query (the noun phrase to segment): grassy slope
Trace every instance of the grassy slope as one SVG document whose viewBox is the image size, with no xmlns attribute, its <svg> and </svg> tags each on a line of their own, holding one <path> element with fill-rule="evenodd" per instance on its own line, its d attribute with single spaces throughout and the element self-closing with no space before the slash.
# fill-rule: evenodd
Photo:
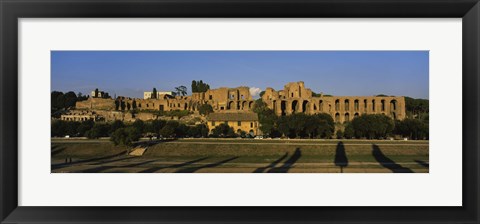
<svg viewBox="0 0 480 224">
<path fill-rule="evenodd" d="M 264 144 L 264 141 L 245 141 L 250 144 L 198 144 L 199 141 L 192 142 L 186 141 L 177 141 L 161 143 L 150 147 L 142 158 L 163 158 L 167 160 L 177 160 L 182 161 L 202 157 L 214 157 L 219 158 L 240 157 L 234 161 L 241 162 L 266 162 L 273 161 L 285 155 L 292 156 L 297 148 L 301 151 L 301 156 L 297 162 L 330 162 L 334 159 L 338 146 L 337 142 L 322 143 L 303 145 L 303 141 L 299 142 L 290 141 L 290 143 Z M 126 150 L 126 147 L 116 146 L 108 141 L 104 142 L 70 143 L 52 143 L 52 159 L 61 159 L 66 157 L 81 158 L 93 158 L 120 154 Z M 383 141 L 381 142 L 375 142 L 385 156 L 397 162 L 412 161 L 415 159 L 428 161 L 428 144 L 408 145 L 401 143 L 394 145 L 389 141 Z M 374 162 L 376 161 L 372 154 L 372 145 L 365 141 L 360 145 L 352 141 L 343 141 L 346 156 L 350 162 L 358 161 L 365 162 Z M 207 142 L 214 143 L 214 141 L 209 140 L 200 142 Z"/>
</svg>

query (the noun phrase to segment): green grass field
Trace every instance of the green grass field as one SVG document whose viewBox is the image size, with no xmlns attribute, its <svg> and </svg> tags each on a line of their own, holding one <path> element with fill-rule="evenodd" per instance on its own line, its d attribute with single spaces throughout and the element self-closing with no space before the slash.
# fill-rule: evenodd
<svg viewBox="0 0 480 224">
<path fill-rule="evenodd" d="M 201 172 L 220 173 L 334 173 L 342 172 L 347 173 L 424 173 L 429 172 L 429 141 L 354 140 L 274 140 L 234 139 L 188 139 L 151 143 L 144 155 L 136 157 L 126 155 L 127 147 L 115 146 L 107 140 L 62 140 L 52 139 L 52 173 L 69 172 L 92 173 L 103 172 L 110 173 L 127 172 L 150 173 L 162 172 L 171 173 L 197 173 Z"/>
</svg>

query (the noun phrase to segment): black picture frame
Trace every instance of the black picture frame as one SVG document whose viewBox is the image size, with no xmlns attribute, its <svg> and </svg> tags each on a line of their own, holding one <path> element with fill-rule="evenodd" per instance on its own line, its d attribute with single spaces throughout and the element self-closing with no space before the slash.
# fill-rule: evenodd
<svg viewBox="0 0 480 224">
<path fill-rule="evenodd" d="M 480 160 L 478 151 L 479 123 L 478 116 L 479 112 L 480 36 L 480 5 L 477 0 L 290 0 L 146 0 L 142 1 L 128 0 L 111 1 L 105 0 L 96 1 L 90 0 L 0 0 L 1 28 L 0 119 L 0 213 L 1 223 L 201 223 L 320 223 L 479 223 L 479 168 Z M 237 17 L 282 18 L 301 17 L 398 18 L 462 18 L 463 46 L 463 121 L 463 206 L 459 207 L 28 207 L 18 206 L 18 102 L 18 18 L 66 18 L 83 17 L 91 18 L 154 17 L 207 17 L 218 18 Z"/>
</svg>

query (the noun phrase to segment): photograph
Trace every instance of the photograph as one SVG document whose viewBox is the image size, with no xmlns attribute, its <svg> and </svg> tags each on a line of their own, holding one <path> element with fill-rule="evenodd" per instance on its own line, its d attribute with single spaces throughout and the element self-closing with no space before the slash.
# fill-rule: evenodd
<svg viewBox="0 0 480 224">
<path fill-rule="evenodd" d="M 50 52 L 51 92 L 51 173 L 339 173 L 429 173 L 429 51 L 324 51 L 318 50 L 274 51 L 262 50 L 240 51 L 229 50 L 215 51 L 89 51 L 61 50 Z"/>
</svg>

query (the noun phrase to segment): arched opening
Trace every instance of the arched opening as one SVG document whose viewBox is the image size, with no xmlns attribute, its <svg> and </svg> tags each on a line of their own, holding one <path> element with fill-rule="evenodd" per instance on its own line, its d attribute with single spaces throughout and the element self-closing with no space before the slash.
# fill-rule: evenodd
<svg viewBox="0 0 480 224">
<path fill-rule="evenodd" d="M 302 111 L 304 114 L 307 110 L 308 101 L 304 100 L 302 104 Z"/>
<path fill-rule="evenodd" d="M 355 113 L 354 116 L 354 118 L 357 118 L 359 115 L 359 113 Z"/>
<path fill-rule="evenodd" d="M 273 111 L 276 112 L 276 106 L 277 108 L 276 101 L 276 100 L 273 100 Z M 250 109 L 252 109 L 252 106 L 250 106 Z M 249 103 L 252 104 L 252 102 Z"/>
<path fill-rule="evenodd" d="M 186 102 L 184 105 L 184 110 L 187 110 L 188 106 Z"/>
<path fill-rule="evenodd" d="M 345 122 L 349 122 L 350 120 L 349 113 L 345 113 Z"/>
<path fill-rule="evenodd" d="M 255 135 L 253 130 L 252 128 L 249 132 L 250 135 L 253 136 Z"/>
<path fill-rule="evenodd" d="M 392 112 L 391 115 L 394 120 L 396 120 L 397 119 L 396 114 L 395 112 Z"/>
<path fill-rule="evenodd" d="M 293 114 L 294 113 L 295 113 L 297 109 L 298 103 L 298 102 L 299 101 L 296 100 L 292 101 L 291 109 Z"/>
<path fill-rule="evenodd" d="M 375 100 L 372 100 L 372 111 L 375 111 Z"/>
<path fill-rule="evenodd" d="M 317 107 L 314 103 L 314 109 L 316 112 L 317 108 Z"/>
<path fill-rule="evenodd" d="M 249 109 L 252 109 L 254 104 L 254 102 L 252 101 L 250 102 L 249 103 Z"/>
<path fill-rule="evenodd" d="M 340 110 L 340 104 L 338 98 L 335 102 L 335 110 L 338 111 Z"/>
<path fill-rule="evenodd" d="M 349 100 L 348 99 L 344 101 L 345 107 L 345 111 L 349 111 L 350 110 L 349 105 Z"/>
<path fill-rule="evenodd" d="M 319 111 L 323 111 L 323 100 L 320 100 L 319 103 Z"/>
<path fill-rule="evenodd" d="M 235 105 L 234 101 L 230 101 L 228 105 L 228 109 L 230 110 L 234 109 Z"/>
<path fill-rule="evenodd" d="M 381 111 L 385 111 L 385 100 L 381 100 Z"/>
<path fill-rule="evenodd" d="M 357 99 L 355 100 L 354 101 L 354 110 L 357 111 L 359 110 L 359 100 Z"/>
<path fill-rule="evenodd" d="M 397 106 L 397 101 L 395 100 L 391 100 L 390 105 L 390 109 L 391 111 L 395 111 Z"/>
<path fill-rule="evenodd" d="M 337 113 L 335 115 L 335 122 L 340 122 L 340 115 L 341 114 Z"/>
<path fill-rule="evenodd" d="M 365 98 L 364 103 L 364 112 L 368 111 L 367 110 L 367 101 Z"/>
<path fill-rule="evenodd" d="M 281 115 L 284 116 L 286 115 L 286 101 L 281 101 Z"/>
</svg>

